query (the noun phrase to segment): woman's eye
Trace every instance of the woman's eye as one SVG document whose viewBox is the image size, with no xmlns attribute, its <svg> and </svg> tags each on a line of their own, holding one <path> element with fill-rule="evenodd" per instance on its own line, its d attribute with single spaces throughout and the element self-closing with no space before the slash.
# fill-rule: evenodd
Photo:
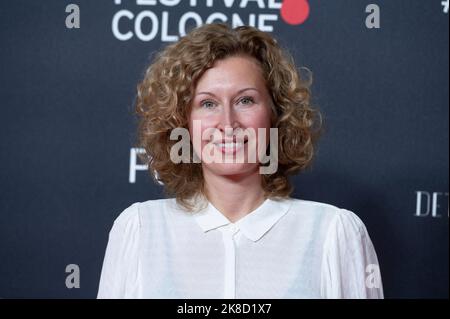
<svg viewBox="0 0 450 319">
<path fill-rule="evenodd" d="M 253 103 L 254 103 L 254 99 L 251 97 L 243 97 L 240 101 L 242 104 L 249 105 Z"/>
<path fill-rule="evenodd" d="M 210 101 L 202 101 L 201 104 L 202 107 L 206 108 L 210 108 L 214 107 L 214 102 Z"/>
</svg>

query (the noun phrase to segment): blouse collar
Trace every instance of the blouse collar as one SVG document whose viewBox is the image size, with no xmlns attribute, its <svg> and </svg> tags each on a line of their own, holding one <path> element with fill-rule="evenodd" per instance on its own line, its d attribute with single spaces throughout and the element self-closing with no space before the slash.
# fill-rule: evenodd
<svg viewBox="0 0 450 319">
<path fill-rule="evenodd" d="M 235 226 L 249 239 L 255 242 L 265 235 L 276 223 L 279 219 L 287 213 L 292 202 L 287 199 L 276 199 L 267 198 L 260 206 L 234 223 Z M 193 215 L 201 229 L 205 232 L 233 223 L 226 217 L 214 206 L 208 201 L 207 207 Z"/>
</svg>

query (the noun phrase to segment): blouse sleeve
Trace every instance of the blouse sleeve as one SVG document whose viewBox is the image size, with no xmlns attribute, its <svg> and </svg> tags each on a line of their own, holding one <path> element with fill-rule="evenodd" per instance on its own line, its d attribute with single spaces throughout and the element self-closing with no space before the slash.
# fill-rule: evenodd
<svg viewBox="0 0 450 319">
<path fill-rule="evenodd" d="M 321 294 L 323 298 L 345 298 L 356 299 L 360 298 L 371 299 L 380 299 L 384 298 L 379 265 L 376 253 L 366 228 L 362 221 L 353 212 L 341 208 L 330 223 L 324 245 L 321 273 Z"/>
<path fill-rule="evenodd" d="M 109 237 L 104 258 L 97 297 L 99 299 L 106 299 L 127 298 L 132 284 L 137 281 L 138 259 L 138 246 L 139 224 L 138 203 L 134 203 L 120 214 L 116 219 L 109 233 Z"/>
</svg>

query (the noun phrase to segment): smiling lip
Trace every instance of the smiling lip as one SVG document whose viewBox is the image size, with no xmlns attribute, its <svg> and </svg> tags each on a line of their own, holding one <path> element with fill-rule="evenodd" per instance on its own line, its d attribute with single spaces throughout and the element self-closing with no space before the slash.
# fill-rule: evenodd
<svg viewBox="0 0 450 319">
<path fill-rule="evenodd" d="M 236 136 L 232 136 L 234 137 L 230 139 L 221 139 L 216 141 L 212 141 L 213 144 L 222 143 L 229 143 L 236 142 L 237 138 Z M 248 140 L 248 138 L 246 137 L 244 137 L 244 142 L 245 144 Z"/>
<path fill-rule="evenodd" d="M 236 142 L 230 141 L 227 142 L 223 141 L 214 142 L 214 144 L 222 153 L 229 154 L 234 154 L 243 148 L 244 146 L 247 142 L 247 140 L 244 140 L 244 143 L 240 142 Z"/>
</svg>

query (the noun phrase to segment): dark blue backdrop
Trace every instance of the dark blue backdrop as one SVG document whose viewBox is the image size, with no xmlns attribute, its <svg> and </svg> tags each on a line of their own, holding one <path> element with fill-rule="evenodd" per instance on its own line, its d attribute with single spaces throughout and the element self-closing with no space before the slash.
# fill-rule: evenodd
<svg viewBox="0 0 450 319">
<path fill-rule="evenodd" d="M 260 20 L 263 14 L 270 15 L 265 24 L 272 26 L 274 35 L 294 56 L 299 66 L 306 66 L 314 72 L 313 99 L 324 115 L 326 132 L 320 143 L 312 169 L 293 178 L 296 189 L 293 197 L 325 202 L 354 211 L 365 223 L 376 248 L 380 262 L 386 298 L 448 298 L 448 276 L 449 76 L 448 13 L 443 12 L 441 1 L 399 0 L 356 0 L 310 1 L 310 17 L 301 25 L 290 25 L 281 18 L 279 10 L 267 8 L 269 1 L 249 1 L 245 8 L 240 8 L 238 0 L 228 9 L 223 0 L 215 0 L 212 8 L 201 1 L 193 8 L 187 0 L 174 7 L 165 6 L 163 1 L 155 1 L 159 5 L 137 5 L 136 0 L 112 1 L 11 0 L 0 2 L 0 102 L 2 107 L 0 119 L 0 298 L 33 297 L 92 298 L 96 295 L 108 232 L 116 216 L 133 202 L 163 197 L 162 187 L 152 183 L 145 171 L 137 170 L 135 182 L 130 182 L 130 151 L 134 144 L 135 119 L 132 114 L 135 88 L 154 52 L 169 43 L 162 41 L 163 26 L 168 26 L 167 35 L 179 34 L 180 19 L 191 10 L 205 21 L 215 11 L 231 18 L 234 12 L 247 21 L 251 13 Z M 140 26 L 144 35 L 156 30 L 154 39 L 145 42 L 136 35 L 134 24 L 141 11 L 151 11 L 158 19 L 158 31 L 147 16 Z M 113 17 L 123 9 L 134 14 L 134 19 L 121 18 L 117 29 L 122 33 L 133 31 L 131 40 L 119 40 L 112 30 Z M 77 264 L 80 269 L 80 288 L 68 289 L 65 285 L 67 264 Z M 66 5 L 76 3 L 80 10 L 80 28 L 66 28 Z M 366 28 L 366 7 L 373 2 L 380 8 L 380 28 Z M 258 8 L 258 3 L 266 3 L 266 8 Z M 192 27 L 194 19 L 190 19 L 187 28 Z M 165 10 L 168 23 L 162 21 Z"/>
</svg>

